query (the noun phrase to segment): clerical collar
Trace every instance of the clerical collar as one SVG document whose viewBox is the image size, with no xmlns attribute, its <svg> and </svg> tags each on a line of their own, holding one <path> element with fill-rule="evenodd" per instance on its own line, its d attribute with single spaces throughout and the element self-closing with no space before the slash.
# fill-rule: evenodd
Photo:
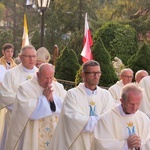
<svg viewBox="0 0 150 150">
<path fill-rule="evenodd" d="M 118 108 L 120 112 L 121 116 L 128 116 L 133 114 L 126 114 L 123 110 L 121 105 L 122 104 L 118 105 Z"/>
<path fill-rule="evenodd" d="M 85 88 L 86 94 L 89 95 L 96 95 L 97 93 L 97 88 L 93 91 L 89 89 L 84 86 Z"/>
<path fill-rule="evenodd" d="M 11 63 L 9 62 L 6 63 L 10 66 Z"/>
<path fill-rule="evenodd" d="M 34 73 L 35 72 L 35 68 L 33 66 L 33 69 L 28 69 L 23 66 L 21 67 L 23 67 L 23 71 L 29 73 Z"/>
</svg>

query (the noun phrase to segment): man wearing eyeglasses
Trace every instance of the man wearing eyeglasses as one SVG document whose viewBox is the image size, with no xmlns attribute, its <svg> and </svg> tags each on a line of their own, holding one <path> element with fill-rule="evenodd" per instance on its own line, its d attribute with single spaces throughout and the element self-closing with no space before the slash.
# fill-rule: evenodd
<svg viewBox="0 0 150 150">
<path fill-rule="evenodd" d="M 93 131 L 96 124 L 101 115 L 102 114 L 112 108 L 114 104 L 113 99 L 111 95 L 108 91 L 97 86 L 99 82 L 101 75 L 101 71 L 100 66 L 98 62 L 93 60 L 88 60 L 90 61 L 85 62 L 82 67 L 82 73 L 83 83 L 81 83 L 76 87 L 67 91 L 67 94 L 64 100 L 64 104 L 61 113 L 55 132 L 52 138 L 52 140 L 50 144 L 50 149 L 55 150 L 90 150 L 92 141 L 93 139 Z"/>
<path fill-rule="evenodd" d="M 32 78 L 35 73 L 38 69 L 35 67 L 36 59 L 36 50 L 33 46 L 29 45 L 25 46 L 21 49 L 21 51 L 20 58 L 22 63 L 15 67 L 7 71 L 3 79 L 2 84 L 0 87 L 0 109 L 7 108 L 7 112 L 5 116 L 4 129 L 2 132 L 3 133 L 2 138 L 1 140 L 0 138 L 0 150 L 4 150 L 5 139 L 7 134 L 8 129 L 12 113 L 13 105 L 16 99 L 16 93 L 18 88 L 21 83 Z"/>
<path fill-rule="evenodd" d="M 120 76 L 120 80 L 118 81 L 108 89 L 112 96 L 116 101 L 117 104 L 120 103 L 121 93 L 122 89 L 124 86 L 125 85 L 132 82 L 133 76 L 133 72 L 130 68 L 126 68 L 122 70 L 121 71 Z"/>
</svg>

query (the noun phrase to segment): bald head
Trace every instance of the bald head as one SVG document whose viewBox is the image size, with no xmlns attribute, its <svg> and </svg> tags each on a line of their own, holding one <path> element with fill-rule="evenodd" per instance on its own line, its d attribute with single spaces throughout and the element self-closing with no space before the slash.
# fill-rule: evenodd
<svg viewBox="0 0 150 150">
<path fill-rule="evenodd" d="M 140 70 L 138 71 L 137 71 L 135 75 L 135 79 L 136 83 L 139 83 L 141 79 L 147 76 L 148 76 L 148 72 L 145 70 Z"/>
<path fill-rule="evenodd" d="M 38 73 L 39 72 L 40 73 L 47 70 L 48 69 L 54 71 L 54 66 L 52 64 L 48 63 L 44 63 L 40 65 Z"/>
<path fill-rule="evenodd" d="M 39 70 L 37 73 L 38 81 L 39 85 L 44 88 L 48 85 L 50 85 L 52 82 L 54 77 L 55 69 L 54 71 L 54 66 L 51 64 L 48 63 L 44 63 L 40 65 Z"/>
</svg>

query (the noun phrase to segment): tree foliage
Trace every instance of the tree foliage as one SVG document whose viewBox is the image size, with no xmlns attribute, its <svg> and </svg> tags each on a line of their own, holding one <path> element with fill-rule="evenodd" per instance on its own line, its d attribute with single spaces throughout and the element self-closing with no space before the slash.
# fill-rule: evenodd
<svg viewBox="0 0 150 150">
<path fill-rule="evenodd" d="M 100 81 L 98 85 L 105 87 L 108 87 L 116 82 L 118 79 L 114 69 L 111 61 L 109 52 L 106 49 L 100 38 L 95 42 L 95 43 L 92 49 L 93 59 L 99 62 L 100 64 L 101 69 L 102 73 L 102 75 L 100 79 Z M 77 73 L 75 83 L 77 85 L 81 82 L 82 82 L 81 72 L 82 70 L 82 66 L 81 66 Z"/>
<path fill-rule="evenodd" d="M 150 73 L 150 60 L 149 62 L 150 54 L 150 46 L 148 44 L 144 43 L 142 47 L 138 50 L 136 54 L 133 56 L 131 58 L 128 62 L 128 66 L 135 72 L 137 72 L 139 70 L 143 69 L 147 71 L 148 71 L 149 75 Z"/>
<path fill-rule="evenodd" d="M 110 54 L 112 58 L 117 56 L 118 57 L 122 60 L 125 65 L 127 64 L 127 60 L 134 54 L 135 54 L 138 48 L 136 36 L 136 34 L 135 30 L 128 25 L 124 25 L 114 22 L 111 22 L 104 24 L 102 27 L 97 30 L 94 36 L 94 40 L 96 41 L 99 36 L 104 44 L 104 45 Z"/>
<path fill-rule="evenodd" d="M 0 20 L 4 18 L 4 15 L 6 10 L 5 6 L 1 3 L 0 4 Z"/>
<path fill-rule="evenodd" d="M 7 39 L 7 43 L 13 43 L 13 34 L 12 30 L 0 30 L 0 36 L 1 34 L 0 39 L 0 47 L 1 47 L 6 43 L 6 39 Z M 2 54 L 1 55 L 2 57 Z"/>
<path fill-rule="evenodd" d="M 94 60 L 98 61 L 100 63 L 102 74 L 99 85 L 101 86 L 105 86 L 107 87 L 115 83 L 118 79 L 112 64 L 110 55 L 109 53 L 106 49 L 100 37 L 95 43 L 92 49 L 92 52 Z"/>
<path fill-rule="evenodd" d="M 65 47 L 61 52 L 60 56 L 57 59 L 55 65 L 55 76 L 57 79 L 61 79 L 71 81 L 75 82 L 73 81 L 75 81 L 75 77 L 78 69 L 79 69 L 79 65 L 77 57 L 74 51 L 69 49 L 67 48 L 69 47 Z"/>
</svg>

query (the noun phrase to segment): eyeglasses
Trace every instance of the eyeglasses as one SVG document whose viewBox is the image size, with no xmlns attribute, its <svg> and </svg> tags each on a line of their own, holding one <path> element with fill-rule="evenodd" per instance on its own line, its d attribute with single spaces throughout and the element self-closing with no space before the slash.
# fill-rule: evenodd
<svg viewBox="0 0 150 150">
<path fill-rule="evenodd" d="M 26 58 L 32 59 L 30 58 L 36 58 L 38 56 L 34 55 L 20 55 L 22 56 Z"/>
<path fill-rule="evenodd" d="M 133 76 L 121 75 L 127 78 L 133 78 Z"/>
<path fill-rule="evenodd" d="M 99 76 L 103 73 L 100 71 L 98 72 L 84 72 L 84 73 L 89 75 L 90 76 L 95 76 L 98 75 Z"/>
</svg>

